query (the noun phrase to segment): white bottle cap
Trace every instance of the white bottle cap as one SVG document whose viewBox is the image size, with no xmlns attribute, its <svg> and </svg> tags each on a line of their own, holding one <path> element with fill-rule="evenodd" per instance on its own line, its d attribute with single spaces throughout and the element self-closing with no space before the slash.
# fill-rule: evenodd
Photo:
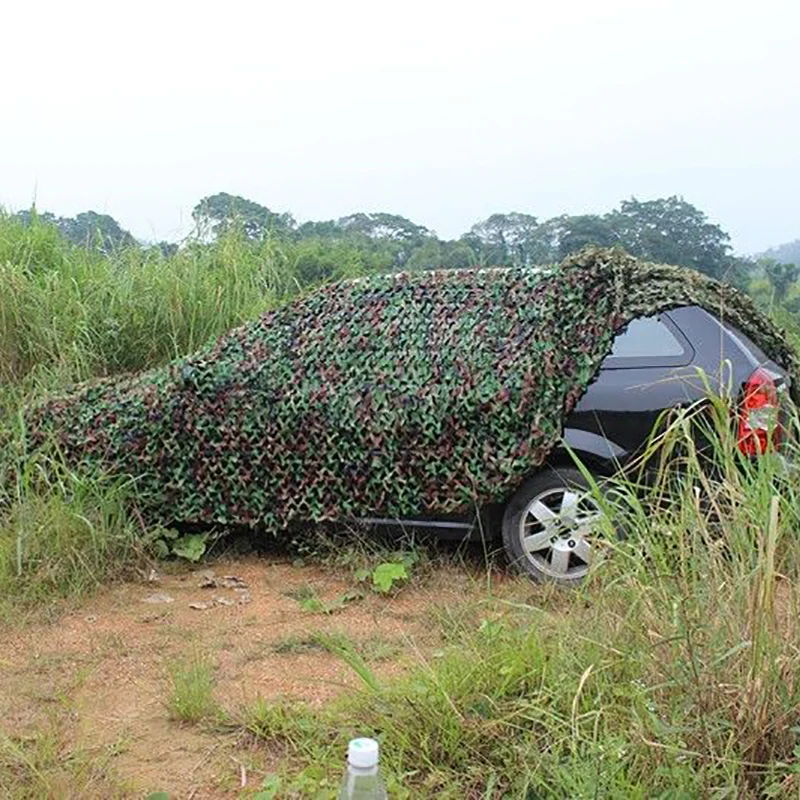
<svg viewBox="0 0 800 800">
<path fill-rule="evenodd" d="M 350 741 L 348 748 L 348 763 L 354 767 L 359 768 L 369 768 L 377 766 L 379 761 L 379 747 L 378 742 L 370 738 L 358 738 Z"/>
</svg>

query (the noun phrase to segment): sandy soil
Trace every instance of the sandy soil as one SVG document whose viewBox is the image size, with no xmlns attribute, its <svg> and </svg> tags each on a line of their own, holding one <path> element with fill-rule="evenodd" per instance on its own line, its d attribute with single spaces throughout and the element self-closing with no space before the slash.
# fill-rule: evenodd
<svg viewBox="0 0 800 800">
<path fill-rule="evenodd" d="M 69 745 L 106 761 L 122 794 L 142 797 L 155 790 L 168 791 L 172 798 L 237 797 L 246 788 L 259 785 L 272 766 L 267 748 L 254 746 L 242 733 L 228 733 L 170 720 L 164 701 L 169 693 L 169 667 L 177 660 L 200 652 L 215 665 L 216 698 L 229 713 L 257 699 L 291 698 L 320 706 L 359 681 L 350 667 L 324 650 L 303 645 L 314 632 L 341 633 L 364 646 L 371 667 L 379 677 L 397 674 L 441 643 L 442 627 L 437 621 L 440 608 L 477 600 L 486 589 L 467 570 L 441 568 L 419 586 L 408 587 L 391 598 L 368 593 L 331 614 L 312 613 L 297 600 L 310 593 L 332 604 L 354 585 L 318 567 L 300 566 L 252 557 L 213 565 L 214 588 L 200 586 L 210 582 L 207 572 L 196 570 L 111 587 L 60 616 L 56 622 L 20 624 L 1 632 L 3 647 L 0 653 L 0 718 L 7 735 L 24 738 L 57 723 Z M 500 579 L 511 587 L 520 585 L 512 579 Z M 210 607 L 194 609 L 192 603 Z"/>
</svg>

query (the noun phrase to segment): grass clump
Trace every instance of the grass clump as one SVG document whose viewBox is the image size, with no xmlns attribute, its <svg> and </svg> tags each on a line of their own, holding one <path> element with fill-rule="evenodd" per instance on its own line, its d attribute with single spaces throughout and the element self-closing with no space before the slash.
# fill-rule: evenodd
<svg viewBox="0 0 800 800">
<path fill-rule="evenodd" d="M 195 653 L 185 659 L 172 664 L 169 671 L 170 691 L 166 702 L 169 715 L 173 720 L 193 724 L 217 720 L 220 715 L 220 708 L 214 697 L 215 678 L 213 664 L 203 654 Z"/>
<path fill-rule="evenodd" d="M 112 753 L 106 752 L 99 755 L 69 746 L 64 733 L 58 726 L 52 725 L 22 737 L 11 737 L 0 732 L 0 794 L 8 800 L 38 800 L 42 798 L 68 798 L 89 797 L 122 798 L 130 795 L 115 778 L 110 762 Z"/>
<path fill-rule="evenodd" d="M 56 600 L 89 593 L 105 582 L 128 572 L 143 556 L 138 527 L 131 513 L 132 484 L 128 481 L 69 470 L 56 457 L 42 456 L 27 462 L 12 472 L 4 487 L 5 506 L 0 507 L 0 615 L 8 617 L 22 609 L 51 604 Z"/>
</svg>

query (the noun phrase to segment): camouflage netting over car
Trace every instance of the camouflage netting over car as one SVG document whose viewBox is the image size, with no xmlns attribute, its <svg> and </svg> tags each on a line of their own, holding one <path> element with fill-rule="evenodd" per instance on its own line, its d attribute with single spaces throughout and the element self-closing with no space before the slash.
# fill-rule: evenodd
<svg viewBox="0 0 800 800">
<path fill-rule="evenodd" d="M 594 377 L 616 334 L 633 318 L 685 304 L 698 304 L 726 317 L 760 345 L 770 357 L 796 375 L 796 360 L 779 331 L 738 291 L 685 269 L 640 262 L 618 250 L 588 249 L 555 267 L 539 269 L 495 268 L 381 275 L 326 286 L 227 334 L 197 354 L 132 378 L 86 386 L 28 412 L 29 435 L 34 447 L 54 438 L 71 463 L 86 463 L 138 478 L 144 508 L 163 520 L 281 525 L 296 520 L 454 513 L 504 497 L 558 445 L 563 421 Z"/>
</svg>

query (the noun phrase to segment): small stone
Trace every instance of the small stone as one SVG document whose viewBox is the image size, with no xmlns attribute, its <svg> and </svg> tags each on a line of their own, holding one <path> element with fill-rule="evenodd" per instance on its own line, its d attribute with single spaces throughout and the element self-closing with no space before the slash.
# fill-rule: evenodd
<svg viewBox="0 0 800 800">
<path fill-rule="evenodd" d="M 143 598 L 142 602 L 153 604 L 170 603 L 174 602 L 174 598 L 167 594 L 161 593 L 156 593 L 145 598 Z"/>
<path fill-rule="evenodd" d="M 218 584 L 213 570 L 206 570 L 196 573 L 200 579 L 198 586 L 201 588 L 216 588 Z"/>
<path fill-rule="evenodd" d="M 230 575 L 226 575 L 217 583 L 221 588 L 242 589 L 248 588 L 246 583 L 241 577 Z"/>
<path fill-rule="evenodd" d="M 196 610 L 206 610 L 212 608 L 215 604 L 212 602 L 189 602 L 189 608 Z"/>
</svg>

